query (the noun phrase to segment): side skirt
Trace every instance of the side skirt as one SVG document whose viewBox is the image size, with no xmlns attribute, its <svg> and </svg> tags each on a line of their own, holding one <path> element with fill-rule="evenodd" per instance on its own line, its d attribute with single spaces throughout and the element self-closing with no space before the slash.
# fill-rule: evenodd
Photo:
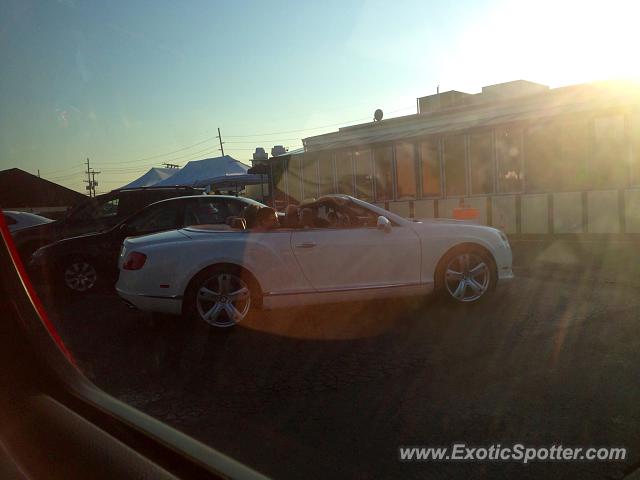
<svg viewBox="0 0 640 480">
<path fill-rule="evenodd" d="M 263 297 L 263 309 L 267 310 L 286 307 L 302 306 L 329 303 L 336 303 L 352 301 L 372 300 L 375 299 L 427 295 L 433 291 L 433 283 L 422 284 L 383 286 L 368 287 L 326 291 L 302 292 L 265 293 Z"/>
</svg>

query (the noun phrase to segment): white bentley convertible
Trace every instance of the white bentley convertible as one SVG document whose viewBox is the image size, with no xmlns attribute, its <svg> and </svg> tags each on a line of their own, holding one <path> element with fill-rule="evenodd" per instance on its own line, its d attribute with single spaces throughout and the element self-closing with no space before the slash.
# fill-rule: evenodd
<svg viewBox="0 0 640 480">
<path fill-rule="evenodd" d="M 470 303 L 480 301 L 494 289 L 497 281 L 512 278 L 512 255 L 506 236 L 497 229 L 454 220 L 434 220 L 412 221 L 352 197 L 335 195 L 325 197 L 298 207 L 290 206 L 284 216 L 278 216 L 270 207 L 247 209 L 241 218 L 230 219 L 228 228 L 198 226 L 124 240 L 119 262 L 120 272 L 117 291 L 125 301 L 143 311 L 179 314 L 204 321 L 215 327 L 230 327 L 243 320 L 252 308 L 270 308 L 407 295 L 424 295 L 434 290 L 455 302 Z"/>
</svg>

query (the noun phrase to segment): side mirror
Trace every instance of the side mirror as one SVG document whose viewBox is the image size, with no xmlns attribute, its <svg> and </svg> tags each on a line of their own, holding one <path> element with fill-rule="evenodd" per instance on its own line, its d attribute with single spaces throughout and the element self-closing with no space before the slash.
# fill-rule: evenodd
<svg viewBox="0 0 640 480">
<path fill-rule="evenodd" d="M 377 229 L 383 231 L 386 233 L 392 232 L 391 231 L 392 226 L 390 221 L 384 216 L 379 216 L 377 220 Z"/>
</svg>

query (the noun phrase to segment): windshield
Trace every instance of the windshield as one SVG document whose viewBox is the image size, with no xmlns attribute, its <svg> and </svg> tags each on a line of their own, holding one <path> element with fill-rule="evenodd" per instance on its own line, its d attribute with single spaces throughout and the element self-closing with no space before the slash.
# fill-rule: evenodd
<svg viewBox="0 0 640 480">
<path fill-rule="evenodd" d="M 0 208 L 61 220 L 47 227 L 25 228 L 8 216 L 15 246 L 51 320 L 77 361 L 77 368 L 106 393 L 273 478 L 580 478 L 626 478 L 640 466 L 638 389 L 640 286 L 640 64 L 638 60 L 640 1 L 463 0 L 456 2 L 352 0 L 320 2 L 99 2 L 94 0 L 6 1 L 0 8 Z"/>
</svg>

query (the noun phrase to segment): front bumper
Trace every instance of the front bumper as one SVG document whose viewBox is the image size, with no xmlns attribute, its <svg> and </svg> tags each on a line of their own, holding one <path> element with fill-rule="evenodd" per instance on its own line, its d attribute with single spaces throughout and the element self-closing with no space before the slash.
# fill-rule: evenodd
<svg viewBox="0 0 640 480">
<path fill-rule="evenodd" d="M 498 272 L 498 280 L 501 281 L 508 281 L 512 280 L 516 277 L 515 276 L 511 267 L 502 267 Z"/>
<path fill-rule="evenodd" d="M 32 257 L 25 265 L 26 272 L 31 282 L 35 284 L 47 284 L 55 285 L 55 269 L 48 263 L 41 258 L 36 259 Z"/>
</svg>

